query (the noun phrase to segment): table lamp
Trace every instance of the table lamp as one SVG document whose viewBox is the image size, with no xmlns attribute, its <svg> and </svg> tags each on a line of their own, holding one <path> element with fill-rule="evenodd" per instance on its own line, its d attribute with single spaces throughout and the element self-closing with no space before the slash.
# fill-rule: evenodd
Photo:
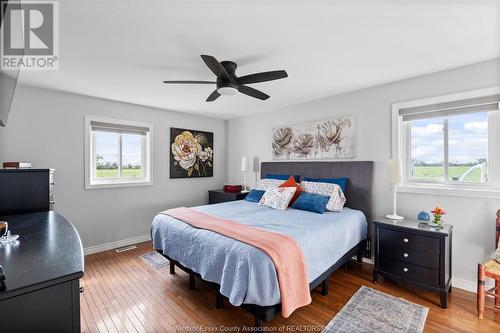
<svg viewBox="0 0 500 333">
<path fill-rule="evenodd" d="M 401 182 L 400 165 L 399 160 L 395 159 L 390 159 L 388 162 L 388 173 L 389 181 L 393 186 L 393 213 L 385 216 L 386 218 L 394 220 L 404 220 L 404 217 L 398 215 L 396 211 L 397 207 L 397 185 Z"/>
</svg>

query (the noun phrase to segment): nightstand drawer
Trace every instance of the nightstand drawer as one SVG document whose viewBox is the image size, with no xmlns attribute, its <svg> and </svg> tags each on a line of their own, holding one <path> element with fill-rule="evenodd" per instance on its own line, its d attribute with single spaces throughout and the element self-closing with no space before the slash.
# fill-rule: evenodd
<svg viewBox="0 0 500 333">
<path fill-rule="evenodd" d="M 209 202 L 212 204 L 236 200 L 234 196 L 224 195 L 226 194 L 214 192 L 210 192 L 209 195 Z"/>
<path fill-rule="evenodd" d="M 243 200 L 246 196 L 249 193 L 243 193 L 239 192 L 233 193 L 229 192 L 225 192 L 221 190 L 212 190 L 214 191 L 209 191 L 209 204 L 214 204 L 226 202 L 230 201 Z"/>
<path fill-rule="evenodd" d="M 439 287 L 439 270 L 429 268 L 400 261 L 398 261 L 386 256 L 379 256 L 379 269 L 383 272 L 397 276 L 409 281 L 412 281 L 429 286 L 435 287 Z"/>
<path fill-rule="evenodd" d="M 384 242 L 380 244 L 379 252 L 381 256 L 389 257 L 396 260 L 417 265 L 431 268 L 435 269 L 439 269 L 439 254 L 423 251 L 416 250 L 409 248 L 403 249 L 405 248 L 398 247 L 396 248 L 390 244 Z"/>
<path fill-rule="evenodd" d="M 384 228 L 379 228 L 379 232 L 378 234 L 379 240 L 379 244 L 383 244 L 391 247 L 405 249 L 411 249 L 439 254 L 439 239 L 402 231 L 393 230 Z"/>
</svg>

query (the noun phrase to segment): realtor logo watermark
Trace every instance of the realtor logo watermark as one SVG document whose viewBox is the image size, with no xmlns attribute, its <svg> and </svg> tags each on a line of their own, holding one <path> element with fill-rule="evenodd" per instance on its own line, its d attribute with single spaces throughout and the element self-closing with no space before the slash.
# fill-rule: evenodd
<svg viewBox="0 0 500 333">
<path fill-rule="evenodd" d="M 2 39 L 1 46 L 1 70 L 7 70 L 19 69 L 24 70 L 57 70 L 59 62 L 58 1 L 22 1 L 1 1 L 1 14 L 4 18 L 2 23 L 1 34 Z"/>
</svg>

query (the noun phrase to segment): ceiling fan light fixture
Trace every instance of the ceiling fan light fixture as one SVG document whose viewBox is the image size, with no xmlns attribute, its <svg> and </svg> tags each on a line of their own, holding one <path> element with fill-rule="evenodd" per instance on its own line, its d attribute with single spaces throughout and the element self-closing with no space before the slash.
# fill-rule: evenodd
<svg viewBox="0 0 500 333">
<path fill-rule="evenodd" d="M 234 95 L 238 93 L 238 90 L 236 88 L 232 87 L 221 87 L 217 89 L 217 92 L 222 95 Z"/>
</svg>

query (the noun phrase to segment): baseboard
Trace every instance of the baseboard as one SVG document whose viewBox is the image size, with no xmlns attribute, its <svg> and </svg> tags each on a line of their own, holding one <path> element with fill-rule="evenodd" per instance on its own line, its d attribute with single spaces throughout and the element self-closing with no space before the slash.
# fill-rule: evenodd
<svg viewBox="0 0 500 333">
<path fill-rule="evenodd" d="M 455 277 L 452 277 L 452 287 L 462 289 L 471 292 L 476 293 L 477 291 L 477 281 L 471 281 Z M 493 279 L 492 280 L 486 281 L 486 285 L 485 286 L 487 289 L 492 288 L 494 285 Z"/>
<path fill-rule="evenodd" d="M 84 255 L 87 255 L 105 251 L 134 244 L 143 242 L 151 240 L 150 234 L 145 234 L 147 235 L 143 235 L 130 238 L 113 242 L 102 244 L 84 248 Z"/>
</svg>

